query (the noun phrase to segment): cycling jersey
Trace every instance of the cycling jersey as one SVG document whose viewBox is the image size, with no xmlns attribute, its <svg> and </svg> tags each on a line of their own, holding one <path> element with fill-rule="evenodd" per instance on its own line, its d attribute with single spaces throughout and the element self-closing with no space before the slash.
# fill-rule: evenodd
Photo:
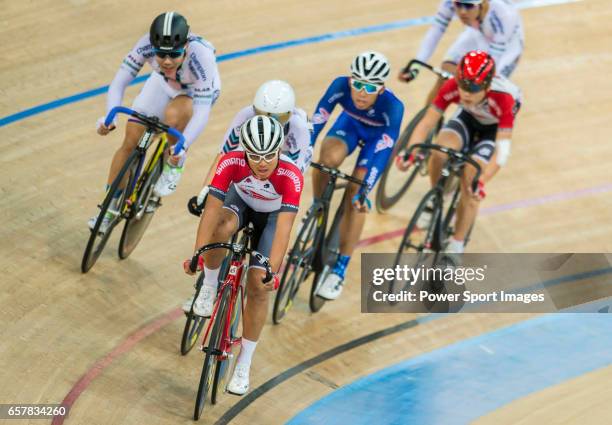
<svg viewBox="0 0 612 425">
<path fill-rule="evenodd" d="M 512 130 L 515 116 L 520 106 L 521 96 L 519 88 L 507 79 L 500 76 L 495 76 L 483 102 L 477 105 L 469 107 L 461 104 L 457 83 L 455 79 L 451 78 L 444 83 L 440 89 L 432 104 L 439 112 L 444 112 L 451 103 L 459 103 L 461 109 L 467 112 L 476 119 L 479 123 L 484 125 L 497 124 L 499 129 L 503 129 Z"/>
<path fill-rule="evenodd" d="M 220 159 L 214 176 L 210 186 L 210 194 L 223 201 L 232 183 L 241 199 L 252 209 L 256 212 L 286 211 L 293 212 L 298 212 L 300 198 L 303 187 L 303 176 L 294 163 L 286 155 L 281 155 L 278 165 L 270 177 L 264 181 L 254 177 L 243 152 L 235 151 L 224 155 Z"/>
<path fill-rule="evenodd" d="M 329 87 L 317 106 L 312 118 L 314 129 L 311 139 L 313 147 L 319 134 L 328 120 L 336 105 L 340 104 L 344 110 L 328 134 L 329 137 L 339 138 L 347 144 L 349 154 L 353 152 L 360 139 L 364 145 L 356 166 L 367 168 L 365 179 L 367 187 L 362 189 L 366 195 L 372 188 L 384 170 L 392 151 L 393 146 L 398 137 L 404 110 L 403 103 L 387 88 L 378 97 L 375 103 L 366 110 L 357 109 L 351 98 L 350 77 L 343 76 L 335 79 Z"/>
<path fill-rule="evenodd" d="M 168 101 L 180 94 L 185 94 L 193 98 L 193 114 L 183 133 L 185 137 L 185 148 L 189 147 L 203 130 L 207 122 L 211 107 L 220 94 L 221 84 L 217 67 L 214 46 L 202 38 L 190 32 L 184 61 L 173 75 L 165 75 L 155 59 L 155 54 L 149 38 L 149 33 L 143 36 L 123 60 L 121 66 L 109 88 L 107 100 L 107 114 L 113 107 L 121 105 L 125 89 L 141 70 L 145 63 L 149 64 L 154 71 L 147 82 L 151 81 L 151 84 L 145 84 L 141 93 L 142 100 L 134 103 L 148 109 L 142 113 L 152 112 L 157 116 L 160 110 L 163 111 Z M 167 96 L 157 96 L 153 93 L 144 93 L 148 91 L 166 91 Z M 152 105 L 148 107 L 144 104 L 153 100 L 166 104 L 160 105 Z M 167 87 L 159 87 L 165 83 Z M 164 119 L 163 115 L 158 118 Z"/>
<path fill-rule="evenodd" d="M 284 144 L 281 148 L 281 152 L 287 156 L 295 163 L 302 173 L 304 174 L 311 161 L 312 157 L 312 147 L 310 143 L 310 134 L 309 125 L 306 113 L 302 109 L 294 108 L 290 118 L 284 128 L 285 138 Z M 240 138 L 240 131 L 242 124 L 255 115 L 254 107 L 251 105 L 242 109 L 234 118 L 224 137 L 224 141 L 219 152 L 226 153 L 236 150 L 244 150 L 239 142 Z"/>
<path fill-rule="evenodd" d="M 457 64 L 461 57 L 469 51 L 479 49 L 487 51 L 495 59 L 497 72 L 505 76 L 509 76 L 513 70 L 523 49 L 524 41 L 524 32 L 521 18 L 518 10 L 511 0 L 490 0 L 488 12 L 480 23 L 475 27 L 467 28 L 449 50 L 445 56 L 445 59 Z M 416 58 L 425 62 L 429 60 L 450 22 L 455 15 L 455 11 L 451 0 L 442 0 L 438 9 L 434 22 L 428 31 L 422 42 Z"/>
</svg>

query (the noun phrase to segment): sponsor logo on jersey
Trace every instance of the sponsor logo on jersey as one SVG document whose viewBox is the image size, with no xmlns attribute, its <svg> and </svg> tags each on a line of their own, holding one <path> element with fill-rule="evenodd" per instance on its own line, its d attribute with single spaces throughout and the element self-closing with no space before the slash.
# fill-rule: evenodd
<svg viewBox="0 0 612 425">
<path fill-rule="evenodd" d="M 375 115 L 375 110 L 374 108 L 370 108 L 367 112 L 367 115 L 371 117 Z"/>
<path fill-rule="evenodd" d="M 312 122 L 314 124 L 321 124 L 325 123 L 329 120 L 330 114 L 325 108 L 319 108 L 318 112 L 314 114 L 313 113 Z"/>
<path fill-rule="evenodd" d="M 237 165 L 241 167 L 245 167 L 246 165 L 246 160 L 243 158 L 229 158 L 224 160 L 218 165 L 217 170 L 215 174 L 219 175 L 223 173 L 224 169 L 230 166 Z"/>
<path fill-rule="evenodd" d="M 301 182 L 299 176 L 292 170 L 278 167 L 277 174 L 280 176 L 285 176 L 292 180 L 294 184 L 296 191 L 297 192 L 301 192 Z"/>
<path fill-rule="evenodd" d="M 382 138 L 382 139 L 377 142 L 374 153 L 378 153 L 380 151 L 393 147 L 394 140 L 389 136 L 385 133 L 383 133 Z"/>
<path fill-rule="evenodd" d="M 377 167 L 372 167 L 370 171 L 370 174 L 367 180 L 368 187 L 371 188 L 376 180 L 377 177 L 379 173 L 379 171 Z"/>
<path fill-rule="evenodd" d="M 335 102 L 338 99 L 344 96 L 344 92 L 338 92 L 340 93 L 336 93 L 331 96 L 328 101 L 330 104 Z"/>
<path fill-rule="evenodd" d="M 453 90 L 443 95 L 443 99 L 448 102 L 450 102 L 454 99 L 459 97 L 459 91 L 457 90 Z"/>
<path fill-rule="evenodd" d="M 270 188 L 271 184 L 270 186 L 270 183 L 265 183 L 263 187 L 266 189 Z"/>
<path fill-rule="evenodd" d="M 367 166 L 368 162 L 369 162 L 368 158 L 364 158 L 359 161 L 358 166 L 361 167 Z"/>
<path fill-rule="evenodd" d="M 189 67 L 193 74 L 198 75 L 202 78 L 203 82 L 207 80 L 206 72 L 197 58 L 195 52 L 192 52 L 189 56 L 190 60 Z"/>
</svg>

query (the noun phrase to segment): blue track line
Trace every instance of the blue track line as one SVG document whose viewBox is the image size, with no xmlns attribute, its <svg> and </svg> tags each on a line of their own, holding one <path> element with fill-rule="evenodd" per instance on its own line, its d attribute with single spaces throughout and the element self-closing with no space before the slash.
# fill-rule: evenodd
<svg viewBox="0 0 612 425">
<path fill-rule="evenodd" d="M 388 23 L 340 31 L 323 34 L 304 38 L 275 43 L 224 54 L 217 57 L 218 62 L 226 61 L 282 49 L 351 37 L 419 26 L 435 22 L 433 16 L 416 18 L 396 21 Z M 93 97 L 106 93 L 108 85 L 104 86 L 59 99 L 23 110 L 19 112 L 0 118 L 0 127 L 55 109 Z M 517 3 L 518 8 L 530 8 L 575 2 L 580 0 L 526 0 Z M 148 78 L 150 74 L 145 74 L 132 81 L 131 85 L 142 83 Z"/>
</svg>

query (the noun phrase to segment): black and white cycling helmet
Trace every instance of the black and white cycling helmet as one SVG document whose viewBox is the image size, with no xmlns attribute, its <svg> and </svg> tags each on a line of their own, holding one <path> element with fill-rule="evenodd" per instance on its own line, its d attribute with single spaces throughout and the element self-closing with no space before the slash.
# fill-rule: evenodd
<svg viewBox="0 0 612 425">
<path fill-rule="evenodd" d="M 389 75 L 390 71 L 389 60 L 382 54 L 375 51 L 367 51 L 359 54 L 353 61 L 350 68 L 351 76 L 356 79 L 365 82 L 377 85 L 383 85 Z"/>
<path fill-rule="evenodd" d="M 156 17 L 152 23 L 150 29 L 150 41 L 155 49 L 171 51 L 183 48 L 187 42 L 189 31 L 189 27 L 185 18 L 180 14 L 176 12 L 166 12 Z"/>
<path fill-rule="evenodd" d="M 279 150 L 284 140 L 284 133 L 282 125 L 274 118 L 262 115 L 256 115 L 245 122 L 241 128 L 240 141 L 245 151 L 260 155 L 265 155 Z"/>
</svg>

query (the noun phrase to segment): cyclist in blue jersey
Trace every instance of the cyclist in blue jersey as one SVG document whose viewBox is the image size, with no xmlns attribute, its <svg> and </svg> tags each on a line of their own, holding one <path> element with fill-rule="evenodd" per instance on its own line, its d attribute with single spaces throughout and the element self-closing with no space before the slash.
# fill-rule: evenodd
<svg viewBox="0 0 612 425">
<path fill-rule="evenodd" d="M 361 146 L 353 176 L 364 181 L 368 184 L 362 188 L 352 185 L 347 188 L 345 211 L 340 226 L 340 254 L 336 263 L 318 290 L 317 295 L 328 300 L 336 299 L 342 291 L 346 268 L 363 228 L 365 221 L 365 213 L 371 209 L 371 202 L 366 198 L 385 168 L 399 133 L 404 110 L 403 104 L 384 84 L 390 72 L 389 62 L 385 56 L 377 52 L 368 51 L 358 55 L 351 64 L 351 75 L 336 78 L 329 87 L 317 106 L 312 118 L 314 129 L 312 136 L 312 146 L 338 103 L 344 109 L 324 138 L 318 161 L 328 167 L 335 168 L 339 167 L 347 156 L 353 153 L 357 147 Z M 328 176 L 313 169 L 313 189 L 315 197 L 321 196 L 327 181 Z"/>
</svg>

